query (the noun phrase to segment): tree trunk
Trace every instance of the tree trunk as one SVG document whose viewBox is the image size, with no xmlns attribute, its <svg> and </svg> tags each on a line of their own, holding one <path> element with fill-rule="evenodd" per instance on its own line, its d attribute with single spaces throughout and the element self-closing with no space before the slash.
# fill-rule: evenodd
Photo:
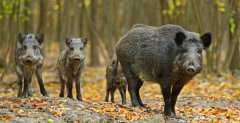
<svg viewBox="0 0 240 123">
<path fill-rule="evenodd" d="M 240 45 L 239 40 L 239 38 L 235 48 L 232 59 L 231 58 L 230 66 L 229 67 L 231 72 L 234 73 L 235 71 L 235 70 L 239 69 L 240 71 L 240 63 L 239 65 L 240 57 L 240 48 L 239 43 Z"/>
<path fill-rule="evenodd" d="M 85 11 L 85 7 L 84 0 L 81 0 L 79 4 L 81 5 L 79 9 L 80 10 L 79 13 L 80 14 L 79 17 L 79 36 L 83 36 L 84 28 L 84 21 Z"/>
<path fill-rule="evenodd" d="M 91 7 L 90 18 L 91 22 L 90 20 L 91 23 L 89 23 L 90 30 L 89 34 L 90 32 L 90 66 L 96 66 L 100 65 L 99 52 L 98 42 L 96 36 L 94 32 L 98 31 L 95 29 L 97 29 L 96 25 L 97 27 L 97 0 L 91 0 Z"/>
<path fill-rule="evenodd" d="M 24 20 L 23 25 L 23 30 L 26 34 L 28 31 L 28 33 L 33 31 L 32 22 L 32 13 L 29 12 L 30 9 L 31 11 L 32 6 L 31 8 L 32 2 L 33 1 L 29 1 L 25 0 L 24 2 L 23 15 L 26 19 Z"/>
<path fill-rule="evenodd" d="M 45 0 L 40 0 L 39 3 L 40 1 L 39 8 L 40 6 L 39 13 L 40 13 L 39 16 L 39 22 L 37 30 L 38 33 L 42 33 L 46 30 L 45 29 L 46 15 L 47 3 Z"/>
<path fill-rule="evenodd" d="M 59 42 L 61 42 L 61 36 L 62 22 L 61 17 L 62 9 L 61 0 L 57 0 L 56 3 L 57 1 L 57 5 L 59 8 L 57 12 L 57 24 L 56 28 L 57 26 L 56 33 L 56 40 Z"/>
</svg>

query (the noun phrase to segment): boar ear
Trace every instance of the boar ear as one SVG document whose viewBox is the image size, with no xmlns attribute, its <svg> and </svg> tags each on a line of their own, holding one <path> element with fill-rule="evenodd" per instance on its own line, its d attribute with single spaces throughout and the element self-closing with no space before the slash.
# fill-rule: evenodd
<svg viewBox="0 0 240 123">
<path fill-rule="evenodd" d="M 41 44 L 42 44 L 44 40 L 44 34 L 41 33 L 36 36 L 36 37 L 40 45 Z"/>
<path fill-rule="evenodd" d="M 205 49 L 206 49 L 210 46 L 212 38 L 211 33 L 209 33 L 209 32 L 204 34 L 199 38 L 201 38 L 204 48 Z"/>
<path fill-rule="evenodd" d="M 70 45 L 71 41 L 71 39 L 70 38 L 66 38 L 65 41 L 65 43 L 68 47 Z"/>
<path fill-rule="evenodd" d="M 175 43 L 179 46 L 182 44 L 186 37 L 186 35 L 182 32 L 177 32 L 175 38 Z"/>
<path fill-rule="evenodd" d="M 83 40 L 84 46 L 86 46 L 88 41 L 88 38 L 84 37 Z"/>
<path fill-rule="evenodd" d="M 24 38 L 24 34 L 20 33 L 19 32 L 17 36 L 17 40 L 21 45 L 23 42 Z"/>
</svg>

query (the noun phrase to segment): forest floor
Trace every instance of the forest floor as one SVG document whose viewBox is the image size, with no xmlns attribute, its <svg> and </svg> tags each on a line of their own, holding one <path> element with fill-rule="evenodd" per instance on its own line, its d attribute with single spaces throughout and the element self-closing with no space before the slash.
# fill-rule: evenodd
<svg viewBox="0 0 240 123">
<path fill-rule="evenodd" d="M 49 69 L 44 75 L 45 85 L 50 95 L 49 97 L 43 97 L 39 94 L 39 90 L 36 80 L 33 81 L 34 94 L 33 98 L 23 99 L 16 98 L 17 92 L 17 83 L 8 83 L 8 81 L 16 79 L 14 75 L 6 75 L 4 82 L 0 82 L 0 122 L 20 122 L 24 123 L 31 122 L 46 122 L 50 123 L 57 122 L 129 122 L 181 122 L 183 123 L 187 122 L 200 123 L 211 122 L 218 123 L 223 122 L 240 123 L 240 80 L 230 75 L 224 75 L 220 76 L 210 75 L 205 76 L 199 75 L 185 86 L 178 99 L 176 107 L 177 118 L 169 119 L 164 118 L 162 113 L 163 111 L 163 100 L 159 85 L 151 82 L 145 82 L 141 90 L 141 96 L 147 108 L 135 108 L 131 107 L 128 94 L 127 92 L 128 105 L 120 105 L 121 100 L 118 91 L 116 94 L 116 103 L 104 102 L 106 81 L 105 80 L 105 69 L 102 67 L 99 68 L 86 68 L 86 69 L 82 78 L 82 88 L 83 102 L 78 101 L 65 98 L 58 98 L 59 90 L 59 83 L 53 69 Z M 74 96 L 75 94 L 75 88 L 74 90 Z"/>
</svg>

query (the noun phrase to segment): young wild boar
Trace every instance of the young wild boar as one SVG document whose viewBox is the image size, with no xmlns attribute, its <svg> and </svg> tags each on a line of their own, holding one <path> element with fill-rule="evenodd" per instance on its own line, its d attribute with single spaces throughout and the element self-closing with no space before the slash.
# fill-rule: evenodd
<svg viewBox="0 0 240 123">
<path fill-rule="evenodd" d="M 144 106 L 141 99 L 139 94 L 139 90 L 143 83 L 139 76 L 143 77 L 156 82 L 160 84 L 164 100 L 164 114 L 167 116 L 175 116 L 175 106 L 177 98 L 183 86 L 197 74 L 201 71 L 202 67 L 202 51 L 206 49 L 210 46 L 211 42 L 211 33 L 206 33 L 200 36 L 196 33 L 192 32 L 186 30 L 180 26 L 167 24 L 159 27 L 155 27 L 139 24 L 131 29 L 127 34 L 122 37 L 116 46 L 116 50 L 117 58 L 121 64 L 125 76 L 128 82 L 128 88 L 133 106 Z"/>
<path fill-rule="evenodd" d="M 60 97 L 64 97 L 65 84 L 66 84 L 67 90 L 67 97 L 72 98 L 73 98 L 72 91 L 73 81 L 75 81 L 76 86 L 76 90 L 77 96 L 76 96 L 78 100 L 82 100 L 81 92 L 80 87 L 80 78 L 84 65 L 84 58 L 85 60 L 84 50 L 86 46 L 87 42 L 87 39 L 83 38 L 76 38 L 68 39 L 68 37 L 65 41 L 66 45 L 66 47 L 61 53 L 58 59 L 58 66 L 57 64 L 58 74 L 60 79 L 61 85 L 60 93 L 59 95 Z"/>
<path fill-rule="evenodd" d="M 111 63 L 107 66 L 106 71 L 106 78 L 107 82 L 106 91 L 105 101 L 108 102 L 109 98 L 109 93 L 111 96 L 111 102 L 114 102 L 114 94 L 116 89 L 118 89 L 120 93 L 122 101 L 122 104 L 126 104 L 126 89 L 127 83 L 126 79 L 123 75 L 121 70 L 117 68 L 121 66 L 118 66 L 117 60 L 113 59 Z"/>
<path fill-rule="evenodd" d="M 25 97 L 32 96 L 31 87 L 32 76 L 35 72 L 37 78 L 40 89 L 40 91 L 43 96 L 47 96 L 47 93 L 44 87 L 42 76 L 42 75 L 43 57 L 44 59 L 42 48 L 43 38 L 43 34 L 36 35 L 34 34 L 28 34 L 26 35 L 19 33 L 18 36 L 16 49 L 15 54 L 16 71 L 18 79 L 19 86 L 18 97 Z"/>
</svg>

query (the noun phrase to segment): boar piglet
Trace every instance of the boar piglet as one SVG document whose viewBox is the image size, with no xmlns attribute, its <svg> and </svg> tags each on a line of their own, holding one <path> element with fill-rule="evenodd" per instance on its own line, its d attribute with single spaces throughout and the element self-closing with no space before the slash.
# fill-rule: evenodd
<svg viewBox="0 0 240 123">
<path fill-rule="evenodd" d="M 126 89 L 127 83 L 126 79 L 123 74 L 121 70 L 120 68 L 119 70 L 120 64 L 119 66 L 116 59 L 113 59 L 110 64 L 109 63 L 106 69 L 106 81 L 107 79 L 106 92 L 105 101 L 108 102 L 109 98 L 109 93 L 111 96 L 111 102 L 114 102 L 114 94 L 117 88 L 119 91 L 121 96 L 122 102 L 122 104 L 126 104 Z"/>
<path fill-rule="evenodd" d="M 23 34 L 19 33 L 18 36 L 17 40 L 17 44 L 15 54 L 16 71 L 18 79 L 19 87 L 18 93 L 18 97 L 25 97 L 32 96 L 31 86 L 32 76 L 35 72 L 40 89 L 40 91 L 43 96 L 47 96 L 47 93 L 44 86 L 42 76 L 42 69 L 44 57 L 42 49 L 42 45 L 44 38 L 43 34 Z"/>
<path fill-rule="evenodd" d="M 74 81 L 75 81 L 76 89 L 77 96 L 76 96 L 78 100 L 82 100 L 82 97 L 80 87 L 80 77 L 84 67 L 84 62 L 85 58 L 84 51 L 85 48 L 87 43 L 87 39 L 85 38 L 67 38 L 65 41 L 66 47 L 61 53 L 58 59 L 58 63 L 57 67 L 61 85 L 59 97 L 64 97 L 65 84 L 67 88 L 67 97 L 72 98 L 73 98 L 72 92 L 73 82 Z"/>
</svg>

